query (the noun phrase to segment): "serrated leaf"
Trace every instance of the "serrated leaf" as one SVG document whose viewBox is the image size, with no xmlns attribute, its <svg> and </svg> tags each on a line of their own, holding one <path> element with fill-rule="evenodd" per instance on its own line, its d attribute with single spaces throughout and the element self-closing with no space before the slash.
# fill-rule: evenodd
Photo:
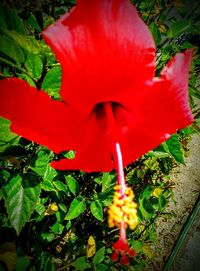
<svg viewBox="0 0 200 271">
<path fill-rule="evenodd" d="M 100 201 L 98 200 L 94 201 L 93 201 L 90 206 L 90 208 L 92 215 L 96 218 L 101 221 L 103 221 L 103 214 L 102 205 Z"/>
<path fill-rule="evenodd" d="M 75 198 L 74 199 L 71 204 L 67 214 L 65 218 L 66 220 L 70 220 L 75 218 L 79 216 L 80 214 L 84 212 L 86 208 L 86 204 L 84 198 L 81 196 L 79 196 Z"/>
<path fill-rule="evenodd" d="M 27 70 L 32 77 L 37 80 L 38 79 L 40 78 L 43 68 L 43 64 L 41 59 L 39 55 L 36 55 L 29 53 L 24 64 Z"/>
<path fill-rule="evenodd" d="M 18 235 L 23 227 L 29 220 L 36 206 L 40 193 L 40 185 L 38 182 L 38 177 L 30 173 L 27 173 L 20 176 L 19 174 L 15 176 L 10 180 L 9 184 L 5 186 L 5 190 L 6 196 L 5 200 L 8 216 L 11 224 L 15 229 Z"/>
<path fill-rule="evenodd" d="M 60 98 L 59 92 L 61 84 L 61 68 L 59 67 L 53 67 L 47 72 L 42 84 L 42 86 L 41 88 L 45 91 L 51 96 L 52 96 L 57 99 L 58 98 Z"/>
<path fill-rule="evenodd" d="M 66 182 L 69 189 L 72 194 L 75 195 L 78 193 L 79 189 L 79 185 L 75 178 L 71 176 L 67 176 L 66 178 Z"/>
<path fill-rule="evenodd" d="M 103 261 L 105 256 L 105 247 L 103 247 L 99 249 L 96 253 L 93 259 L 93 263 L 96 265 L 97 265 Z"/>
<path fill-rule="evenodd" d="M 79 271 L 85 270 L 91 267 L 89 263 L 87 262 L 87 258 L 86 256 L 82 256 L 82 257 L 76 259 L 74 263 L 73 262 L 73 266 L 77 269 L 75 270 L 81 270 Z"/>
<path fill-rule="evenodd" d="M 177 134 L 173 134 L 175 135 L 172 135 L 170 139 L 169 139 L 165 142 L 168 148 L 169 152 L 173 157 L 176 161 L 182 164 L 184 164 L 184 159 L 182 150 L 181 145 L 179 141 L 179 138 Z"/>
</svg>

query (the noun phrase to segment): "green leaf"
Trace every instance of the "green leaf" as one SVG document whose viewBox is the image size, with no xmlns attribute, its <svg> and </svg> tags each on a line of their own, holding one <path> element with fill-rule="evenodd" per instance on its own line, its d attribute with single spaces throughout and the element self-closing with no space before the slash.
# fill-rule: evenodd
<svg viewBox="0 0 200 271">
<path fill-rule="evenodd" d="M 0 44 L 0 52 L 1 52 L 6 56 L 7 56 L 19 65 L 25 61 L 25 58 L 22 50 L 13 40 L 8 37 L 4 35 L 1 35 Z"/>
<path fill-rule="evenodd" d="M 43 64 L 41 59 L 39 55 L 36 55 L 29 53 L 26 59 L 25 64 L 24 64 L 27 70 L 32 77 L 37 80 L 38 79 L 42 76 L 41 75 L 43 68 Z"/>
<path fill-rule="evenodd" d="M 168 153 L 163 151 L 164 152 L 160 151 L 149 151 L 148 154 L 149 155 L 153 157 L 160 158 L 164 158 L 169 157 L 169 154 Z"/>
<path fill-rule="evenodd" d="M 34 36 L 26 35 L 19 34 L 19 33 L 13 30 L 8 30 L 0 28 L 0 34 L 2 31 L 2 33 L 16 44 L 16 46 L 17 46 L 32 54 L 39 54 L 42 49 L 43 45 L 44 46 L 42 42 L 37 40 L 36 40 Z"/>
<path fill-rule="evenodd" d="M 91 267 L 89 263 L 87 262 L 87 258 L 86 256 L 82 256 L 82 257 L 76 259 L 74 263 L 73 262 L 73 266 L 77 269 L 75 270 L 81 270 L 79 271 L 85 270 Z"/>
<path fill-rule="evenodd" d="M 82 196 L 79 196 L 75 198 L 74 199 L 71 204 L 67 214 L 65 218 L 66 220 L 70 220 L 75 218 L 79 216 L 80 214 L 84 212 L 86 208 L 86 204 L 85 201 Z"/>
<path fill-rule="evenodd" d="M 161 35 L 158 27 L 155 22 L 151 22 L 151 25 L 150 23 L 149 28 L 154 38 L 156 45 L 159 45 L 161 41 Z"/>
<path fill-rule="evenodd" d="M 92 213 L 94 217 L 101 221 L 103 221 L 103 214 L 102 205 L 100 201 L 98 200 L 94 201 L 93 201 L 90 206 L 91 213 Z"/>
<path fill-rule="evenodd" d="M 105 247 L 104 246 L 98 250 L 95 254 L 94 259 L 93 257 L 93 262 L 96 266 L 97 265 L 103 261 L 105 256 Z"/>
<path fill-rule="evenodd" d="M 70 191 L 73 195 L 76 195 L 79 191 L 79 185 L 75 178 L 69 175 L 70 176 L 66 176 L 66 182 Z"/>
<path fill-rule="evenodd" d="M 75 151 L 71 150 L 69 151 L 67 151 L 64 156 L 65 157 L 69 159 L 74 159 L 75 157 Z"/>
<path fill-rule="evenodd" d="M 103 173 L 102 180 L 102 192 L 104 192 L 110 188 L 113 184 L 113 176 L 111 174 L 107 173 Z"/>
<path fill-rule="evenodd" d="M 16 139 L 20 138 L 10 131 L 10 121 L 9 121 L 5 119 L 0 117 L 0 128 L 1 126 L 0 133 L 0 144 L 1 148 L 0 149 L 1 151 L 5 148 L 2 146 L 6 145 L 10 141 L 14 139 Z"/>
<path fill-rule="evenodd" d="M 60 234 L 58 235 L 62 234 L 64 227 L 61 223 L 56 222 L 51 228 L 51 231 L 52 229 L 53 233 L 58 234 Z"/>
<path fill-rule="evenodd" d="M 170 139 L 166 141 L 164 145 L 166 144 L 168 148 L 169 153 L 171 154 L 176 161 L 182 164 L 184 164 L 184 159 L 182 150 L 181 145 L 179 141 L 179 138 L 177 134 L 173 134 L 175 135 L 172 135 Z"/>
<path fill-rule="evenodd" d="M 95 270 L 98 271 L 107 271 L 111 270 L 111 269 L 107 267 L 107 266 L 103 264 L 99 264 L 96 268 Z"/>
<path fill-rule="evenodd" d="M 60 98 L 59 92 L 61 85 L 61 68 L 59 67 L 53 67 L 47 72 L 42 84 L 42 86 L 41 88 L 45 91 L 51 96 L 52 96 L 56 99 Z"/>
<path fill-rule="evenodd" d="M 45 241 L 50 242 L 54 240 L 55 238 L 55 234 L 53 233 L 42 232 L 41 234 L 41 238 Z"/>
<path fill-rule="evenodd" d="M 28 84 L 33 87 L 36 87 L 35 81 L 29 76 L 32 76 L 24 73 L 21 74 L 20 75 L 19 73 L 18 78 L 25 79 L 23 80 L 27 81 Z"/>
<path fill-rule="evenodd" d="M 0 246 L 0 261 L 4 262 L 6 264 L 7 268 L 8 271 L 13 271 L 15 268 L 17 255 L 16 254 L 16 249 L 15 244 L 10 242 L 5 242 L 7 243 L 2 243 Z"/>
<path fill-rule="evenodd" d="M 27 20 L 30 25 L 36 30 L 39 32 L 41 32 L 41 29 L 34 14 L 32 13 L 31 12 Z"/>
<path fill-rule="evenodd" d="M 44 180 L 41 184 L 41 188 L 46 191 L 56 191 L 55 187 L 53 186 L 52 182 L 46 179 L 47 180 Z"/>
<path fill-rule="evenodd" d="M 17 271 L 27 270 L 26 269 L 30 263 L 29 258 L 28 260 L 28 256 L 23 256 L 25 257 L 17 257 L 17 261 L 15 269 Z"/>
<path fill-rule="evenodd" d="M 15 176 L 10 180 L 9 184 L 5 186 L 6 199 L 5 199 L 7 212 L 12 226 L 14 227 L 18 235 L 23 227 L 29 220 L 36 206 L 40 193 L 40 184 L 38 184 L 38 176 L 34 175 L 30 173 L 27 173 L 20 176 L 19 174 Z"/>
<path fill-rule="evenodd" d="M 60 181 L 53 181 L 53 185 L 55 186 L 58 191 L 62 191 L 66 193 L 67 191 L 67 186 L 63 183 Z"/>
<path fill-rule="evenodd" d="M 182 20 L 184 19 L 177 21 L 171 24 L 169 30 L 167 34 L 169 38 L 174 38 L 182 34 L 183 33 L 185 33 L 190 30 L 191 26 L 191 25 L 190 21 L 186 20 Z"/>
<path fill-rule="evenodd" d="M 22 20 L 19 16 L 16 10 L 9 8 L 4 5 L 0 4 L 0 27 L 3 28 L 10 30 L 15 30 L 19 33 L 24 34 L 26 34 L 25 28 Z"/>
</svg>

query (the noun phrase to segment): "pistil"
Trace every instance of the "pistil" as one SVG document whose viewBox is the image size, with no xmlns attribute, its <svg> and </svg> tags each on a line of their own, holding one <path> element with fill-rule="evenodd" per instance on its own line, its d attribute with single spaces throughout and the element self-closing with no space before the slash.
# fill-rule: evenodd
<svg viewBox="0 0 200 271">
<path fill-rule="evenodd" d="M 129 264 L 129 257 L 133 257 L 136 253 L 128 246 L 126 234 L 126 229 L 128 225 L 131 229 L 135 229 L 138 223 L 137 210 L 137 205 L 134 201 L 134 194 L 131 188 L 127 188 L 124 172 L 123 162 L 121 149 L 117 133 L 117 128 L 115 120 L 114 115 L 112 104 L 107 102 L 104 105 L 108 126 L 108 133 L 111 139 L 112 153 L 113 160 L 117 174 L 117 184 L 115 187 L 115 191 L 113 201 L 109 208 L 108 215 L 108 223 L 109 227 L 117 226 L 120 230 L 120 235 L 118 241 L 114 243 L 113 247 L 114 251 L 111 257 L 114 261 L 120 260 L 120 264 Z"/>
</svg>

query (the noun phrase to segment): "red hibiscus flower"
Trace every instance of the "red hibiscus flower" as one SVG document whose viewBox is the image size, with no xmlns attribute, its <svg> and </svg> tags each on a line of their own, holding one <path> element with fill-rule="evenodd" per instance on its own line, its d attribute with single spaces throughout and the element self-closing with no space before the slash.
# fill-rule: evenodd
<svg viewBox="0 0 200 271">
<path fill-rule="evenodd" d="M 189 106 L 187 89 L 189 68 L 192 55 L 192 49 L 175 55 L 163 70 L 159 78 L 155 78 L 155 45 L 148 28 L 140 18 L 134 6 L 127 0 L 95 0 L 91 1 L 77 0 L 77 6 L 66 15 L 62 16 L 58 21 L 43 32 L 43 37 L 53 50 L 62 67 L 61 101 L 52 100 L 46 93 L 29 86 L 25 81 L 15 78 L 7 79 L 0 81 L 0 115 L 12 121 L 11 130 L 16 133 L 26 138 L 48 147 L 56 153 L 72 149 L 76 151 L 76 159 L 64 159 L 51 163 L 57 169 L 80 169 L 88 172 L 95 171 L 109 171 L 114 167 L 113 160 L 113 146 L 117 141 L 120 145 L 125 166 L 126 165 L 160 144 L 176 131 L 192 123 L 193 119 Z"/>
</svg>

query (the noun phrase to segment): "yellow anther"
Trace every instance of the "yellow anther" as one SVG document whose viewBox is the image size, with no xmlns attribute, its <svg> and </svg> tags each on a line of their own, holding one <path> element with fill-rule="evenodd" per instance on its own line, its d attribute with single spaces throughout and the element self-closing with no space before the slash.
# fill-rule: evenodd
<svg viewBox="0 0 200 271">
<path fill-rule="evenodd" d="M 121 187 L 122 186 L 118 185 L 113 188 L 117 191 L 114 194 L 113 202 L 109 208 L 108 215 L 108 223 L 109 227 L 113 227 L 115 226 L 120 227 L 120 222 L 123 221 L 125 222 L 125 226 L 127 227 L 127 225 L 132 229 L 133 229 L 137 226 L 138 222 L 137 211 L 137 205 L 134 201 L 133 203 L 134 195 L 134 194 L 131 188 L 127 188 L 122 196 L 120 192 L 121 191 Z"/>
</svg>

